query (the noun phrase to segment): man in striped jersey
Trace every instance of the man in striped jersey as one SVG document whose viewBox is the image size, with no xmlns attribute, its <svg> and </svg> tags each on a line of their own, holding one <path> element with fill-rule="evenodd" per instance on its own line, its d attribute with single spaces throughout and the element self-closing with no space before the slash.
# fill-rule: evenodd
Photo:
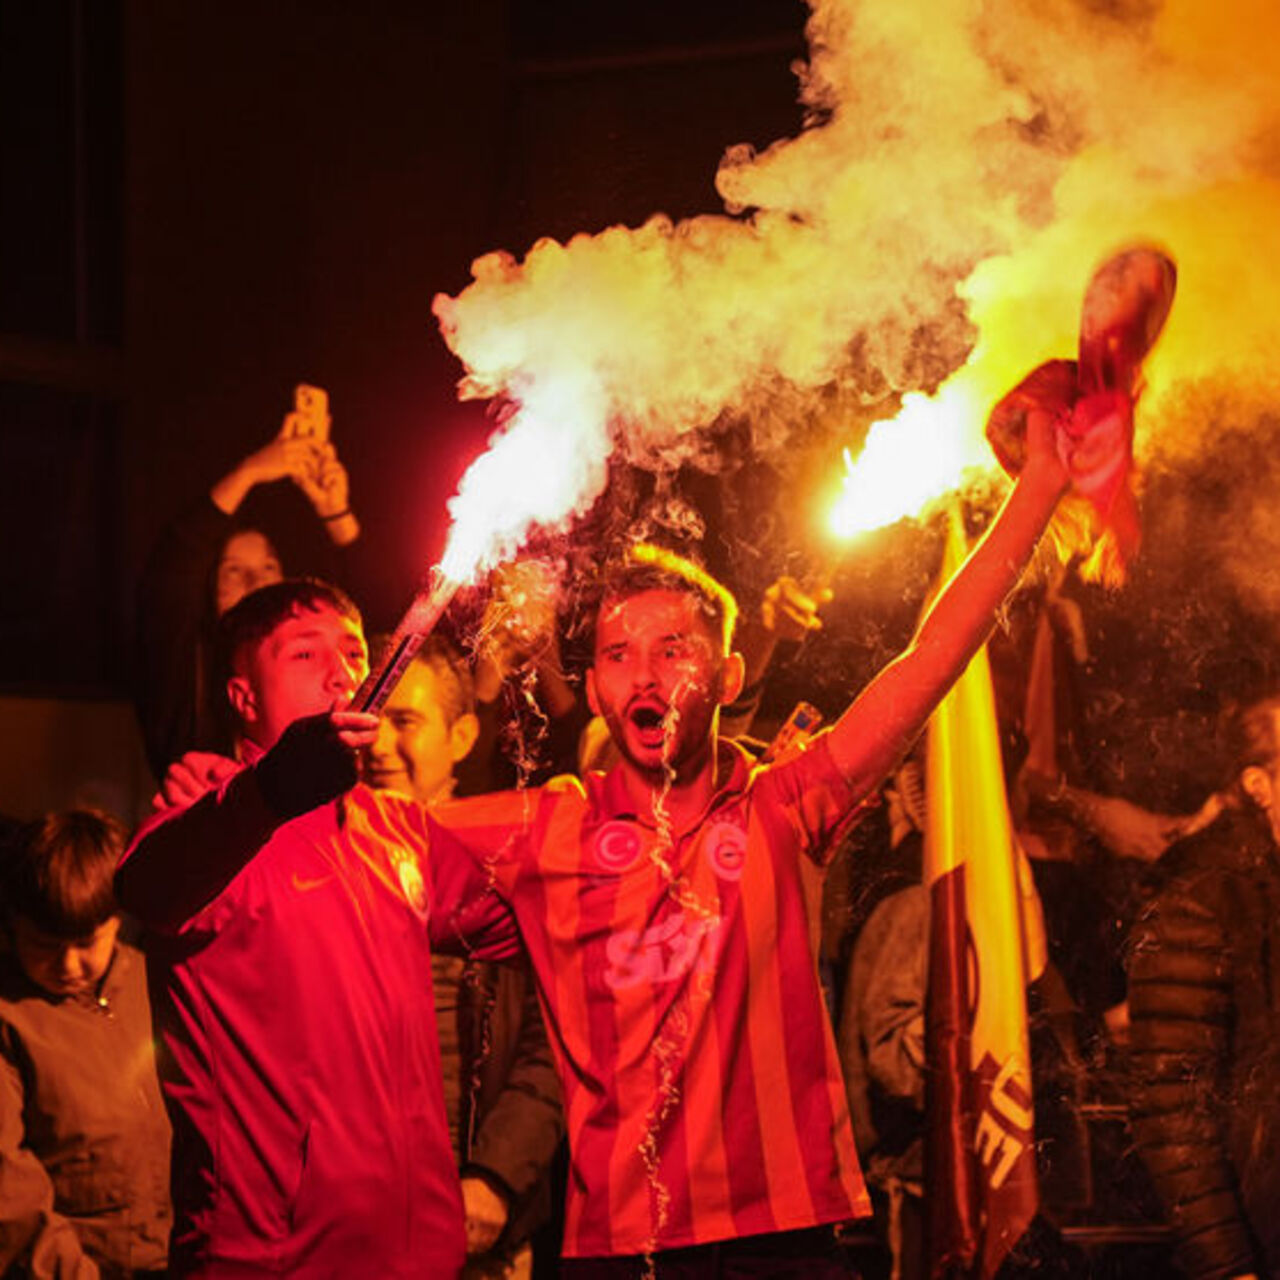
<svg viewBox="0 0 1280 1280">
<path fill-rule="evenodd" d="M 800 858 L 821 862 L 837 827 L 895 764 L 982 641 L 1067 484 L 1049 413 L 1031 413 L 1023 474 L 981 543 L 929 611 L 913 642 L 803 754 L 760 769 L 718 736 L 718 712 L 739 694 L 743 664 L 731 648 L 735 606 L 727 592 L 693 565 L 652 549 L 636 548 L 605 584 L 587 687 L 592 710 L 604 718 L 622 758 L 611 771 L 532 790 L 466 799 L 436 808 L 431 819 L 433 858 L 461 851 L 480 862 L 517 916 L 534 968 L 562 1080 L 571 1151 L 564 1243 L 565 1275 L 580 1280 L 635 1276 L 848 1275 L 832 1239 L 833 1224 L 868 1213 L 836 1054 L 808 941 Z"/>
</svg>

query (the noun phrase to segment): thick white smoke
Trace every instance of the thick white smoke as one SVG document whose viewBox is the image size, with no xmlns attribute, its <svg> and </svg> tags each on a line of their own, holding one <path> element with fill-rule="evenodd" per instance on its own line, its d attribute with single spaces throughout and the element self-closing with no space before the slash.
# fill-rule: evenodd
<svg viewBox="0 0 1280 1280">
<path fill-rule="evenodd" d="M 447 340 L 468 370 L 463 393 L 557 407 L 531 430 L 572 437 L 579 487 L 549 501 L 540 481 L 539 520 L 558 504 L 567 516 L 597 495 L 610 450 L 652 466 L 670 465 L 706 446 L 700 434 L 728 412 L 756 421 L 761 451 L 781 443 L 776 402 L 783 394 L 789 422 L 798 423 L 833 385 L 869 401 L 935 384 L 965 363 L 974 403 L 988 403 L 1044 357 L 1074 354 L 1080 294 L 1093 267 L 1113 249 L 1139 239 L 1162 243 L 1179 262 L 1179 299 L 1155 360 L 1139 426 L 1139 450 L 1195 454 L 1200 436 L 1176 410 L 1182 387 L 1207 380 L 1255 397 L 1263 386 L 1277 309 L 1274 263 L 1280 244 L 1280 115 L 1273 90 L 1280 64 L 1277 18 L 1266 5 L 1183 0 L 1165 5 L 1128 0 L 814 0 L 800 90 L 810 118 L 806 130 L 759 153 L 731 146 L 717 178 L 727 212 L 675 223 L 657 214 L 644 225 L 535 244 L 522 260 L 497 252 L 477 261 L 471 286 L 434 304 Z M 503 494 L 491 467 L 485 496 L 514 518 L 528 473 Z M 981 416 L 957 426 L 981 453 Z M 506 430 L 523 429 L 518 410 Z"/>
</svg>

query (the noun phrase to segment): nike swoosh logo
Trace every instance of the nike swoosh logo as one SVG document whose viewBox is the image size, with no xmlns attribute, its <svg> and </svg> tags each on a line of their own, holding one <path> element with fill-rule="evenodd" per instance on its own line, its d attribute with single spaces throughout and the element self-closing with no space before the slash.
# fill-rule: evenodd
<svg viewBox="0 0 1280 1280">
<path fill-rule="evenodd" d="M 306 878 L 295 872 L 292 876 L 292 887 L 300 893 L 305 893 L 327 885 L 331 882 L 332 876 L 328 875 L 312 878 Z"/>
</svg>

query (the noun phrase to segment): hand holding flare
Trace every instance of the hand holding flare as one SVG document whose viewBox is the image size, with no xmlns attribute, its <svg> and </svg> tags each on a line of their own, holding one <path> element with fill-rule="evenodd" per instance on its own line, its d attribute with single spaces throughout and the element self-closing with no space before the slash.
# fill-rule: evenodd
<svg viewBox="0 0 1280 1280">
<path fill-rule="evenodd" d="M 1141 364 L 1160 333 L 1172 304 L 1177 271 L 1170 257 L 1155 249 L 1139 245 L 1111 257 L 1094 273 L 1084 297 L 1078 360 L 1052 359 L 1034 370 L 996 405 L 987 422 L 986 435 L 1004 469 L 1016 475 L 1025 462 L 1027 416 L 1034 410 L 1054 416 L 1059 454 L 1071 477 L 1075 493 L 1094 509 L 1113 545 L 1117 562 L 1110 576 L 1120 577 L 1139 546 L 1140 526 L 1132 485 L 1133 409 L 1140 387 Z"/>
</svg>

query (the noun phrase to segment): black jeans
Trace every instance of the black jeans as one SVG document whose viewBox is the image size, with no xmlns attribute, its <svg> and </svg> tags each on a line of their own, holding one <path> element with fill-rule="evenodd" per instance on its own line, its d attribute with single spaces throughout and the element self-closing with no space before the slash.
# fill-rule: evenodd
<svg viewBox="0 0 1280 1280">
<path fill-rule="evenodd" d="M 643 1280 L 651 1275 L 655 1280 L 857 1280 L 857 1272 L 841 1252 L 830 1226 L 766 1234 L 654 1252 L 650 1262 L 642 1255 L 596 1258 L 568 1258 L 561 1261 L 562 1280 Z"/>
</svg>

